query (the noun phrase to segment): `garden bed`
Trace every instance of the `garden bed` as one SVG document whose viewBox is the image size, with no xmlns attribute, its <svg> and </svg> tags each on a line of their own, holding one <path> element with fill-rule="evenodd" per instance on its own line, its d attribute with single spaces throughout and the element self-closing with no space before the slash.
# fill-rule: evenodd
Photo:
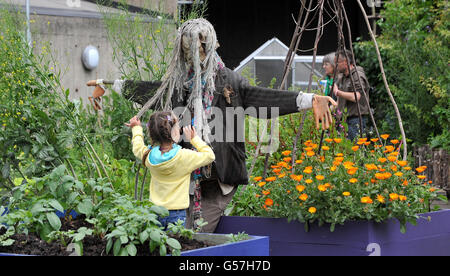
<svg viewBox="0 0 450 276">
<path fill-rule="evenodd" d="M 450 255 L 450 210 L 443 210 L 429 213 L 421 214 L 415 226 L 408 223 L 404 235 L 400 231 L 400 226 L 397 220 L 391 219 L 381 223 L 370 221 L 350 221 L 342 225 L 337 225 L 331 233 L 327 224 L 319 227 L 316 223 L 309 225 L 309 231 L 305 232 L 305 224 L 295 221 L 288 222 L 286 218 L 279 218 L 222 216 L 215 233 L 235 233 L 243 231 L 252 235 L 266 235 L 270 237 L 270 255 L 292 255 L 296 256 L 305 255 L 353 255 L 357 256 L 378 255 Z"/>
<path fill-rule="evenodd" d="M 231 238 L 227 235 L 215 234 L 197 233 L 192 240 L 184 237 L 175 237 L 180 243 L 182 248 L 181 253 L 182 256 L 229 256 L 233 255 L 242 256 L 267 256 L 269 248 L 269 239 L 266 237 L 249 237 L 245 240 L 229 243 Z M 30 255 L 53 256 L 67 256 L 74 255 L 74 249 L 71 250 L 57 242 L 48 243 L 35 234 L 31 233 L 29 235 L 21 234 L 16 234 L 10 237 L 16 241 L 10 246 L 4 247 L 0 247 L 0 256 L 15 255 Z M 106 251 L 107 241 L 99 236 L 86 236 L 83 240 L 83 256 L 113 256 L 112 251 L 107 254 Z M 90 224 L 86 222 L 82 216 L 76 218 L 63 224 L 61 230 L 77 229 L 81 227 L 90 227 Z M 136 245 L 137 251 L 136 256 L 159 256 L 159 251 L 157 250 L 150 252 L 148 245 Z M 5 230 L 1 228 L 0 235 L 4 234 Z"/>
</svg>

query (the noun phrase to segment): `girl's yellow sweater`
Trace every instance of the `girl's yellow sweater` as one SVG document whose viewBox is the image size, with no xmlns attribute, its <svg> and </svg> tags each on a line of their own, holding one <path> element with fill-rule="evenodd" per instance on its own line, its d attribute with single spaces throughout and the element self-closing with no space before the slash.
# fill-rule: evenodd
<svg viewBox="0 0 450 276">
<path fill-rule="evenodd" d="M 213 162 L 215 158 L 213 151 L 200 137 L 196 136 L 191 139 L 190 143 L 198 150 L 196 151 L 181 148 L 171 159 L 158 164 L 152 164 L 147 156 L 145 162 L 145 166 L 149 168 L 151 174 L 150 193 L 150 201 L 157 205 L 162 206 L 170 210 L 174 210 L 185 209 L 189 207 L 189 189 L 191 172 L 201 167 L 209 164 Z M 135 156 L 141 160 L 148 148 L 144 143 L 143 128 L 139 126 L 132 127 L 132 149 Z"/>
</svg>

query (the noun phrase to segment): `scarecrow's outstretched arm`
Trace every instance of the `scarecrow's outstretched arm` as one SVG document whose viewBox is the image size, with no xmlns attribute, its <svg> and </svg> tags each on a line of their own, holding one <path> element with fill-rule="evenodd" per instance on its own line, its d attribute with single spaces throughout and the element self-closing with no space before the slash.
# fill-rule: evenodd
<svg viewBox="0 0 450 276">
<path fill-rule="evenodd" d="M 161 84 L 161 81 L 147 81 L 125 80 L 106 81 L 102 80 L 92 80 L 87 83 L 88 87 L 89 86 L 105 85 L 112 84 L 112 89 L 117 92 L 122 94 L 125 98 L 129 100 L 137 103 L 143 105 L 152 97 Z M 103 94 L 99 95 L 94 95 L 94 97 L 102 96 Z"/>
</svg>

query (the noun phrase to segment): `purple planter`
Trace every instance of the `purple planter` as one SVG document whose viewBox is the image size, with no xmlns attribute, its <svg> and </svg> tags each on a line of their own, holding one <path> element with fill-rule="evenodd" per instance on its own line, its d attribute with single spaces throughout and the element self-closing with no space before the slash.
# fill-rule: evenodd
<svg viewBox="0 0 450 276">
<path fill-rule="evenodd" d="M 193 250 L 185 251 L 181 251 L 181 256 L 269 256 L 269 237 L 252 236 L 247 240 L 240 241 L 231 243 L 225 243 L 229 239 L 224 235 L 215 234 L 207 233 L 195 234 L 194 239 L 205 241 L 218 245 Z"/>
<path fill-rule="evenodd" d="M 296 256 L 311 255 L 342 255 L 346 256 L 389 255 L 450 255 L 450 209 L 434 212 L 421 214 L 416 226 L 407 224 L 405 235 L 400 232 L 400 225 L 396 219 L 391 219 L 383 223 L 377 223 L 370 221 L 356 221 L 348 222 L 343 225 L 336 225 L 334 232 L 329 232 L 329 225 L 324 225 L 320 227 L 316 224 L 310 225 L 309 231 L 305 232 L 303 223 L 293 221 L 289 222 L 284 218 L 242 217 L 222 216 L 215 233 L 236 233 L 244 231 L 249 235 L 270 236 L 270 255 Z"/>
</svg>

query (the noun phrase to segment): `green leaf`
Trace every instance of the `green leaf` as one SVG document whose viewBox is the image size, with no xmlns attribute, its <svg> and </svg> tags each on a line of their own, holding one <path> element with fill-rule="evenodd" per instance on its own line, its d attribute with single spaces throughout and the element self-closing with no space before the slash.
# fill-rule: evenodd
<svg viewBox="0 0 450 276">
<path fill-rule="evenodd" d="M 152 240 L 158 243 L 159 245 L 161 242 L 161 231 L 158 229 L 152 229 L 150 233 L 150 236 L 151 240 Z"/>
<path fill-rule="evenodd" d="M 402 234 L 406 233 L 406 224 L 402 224 L 404 223 L 400 224 L 400 231 Z"/>
<path fill-rule="evenodd" d="M 124 244 L 128 243 L 129 240 L 127 236 L 120 236 L 121 243 Z"/>
<path fill-rule="evenodd" d="M 152 207 L 151 205 L 150 211 L 151 211 L 157 214 L 162 217 L 167 217 L 169 215 L 169 211 L 164 207 L 163 206 L 153 205 Z"/>
<path fill-rule="evenodd" d="M 113 244 L 113 239 L 111 238 L 109 239 L 108 239 L 106 247 L 106 253 L 108 254 Z"/>
<path fill-rule="evenodd" d="M 83 214 L 87 216 L 89 216 L 91 214 L 93 207 L 93 205 L 91 201 L 92 200 L 86 199 L 84 200 L 78 204 L 77 208 L 79 213 Z"/>
<path fill-rule="evenodd" d="M 149 245 L 150 252 L 153 252 L 159 245 L 159 243 L 154 242 L 156 241 L 150 240 Z"/>
<path fill-rule="evenodd" d="M 129 255 L 131 256 L 135 256 L 137 254 L 137 250 L 136 246 L 132 243 L 130 243 L 126 248 Z"/>
<path fill-rule="evenodd" d="M 159 250 L 160 256 L 166 256 L 167 252 L 166 246 L 163 244 L 161 244 L 160 247 L 160 252 Z"/>
<path fill-rule="evenodd" d="M 61 227 L 61 222 L 58 216 L 53 212 L 49 212 L 45 214 L 49 222 L 53 229 L 58 231 Z"/>
<path fill-rule="evenodd" d="M 149 236 L 147 231 L 143 231 L 145 232 L 141 232 L 139 235 L 140 242 L 143 243 L 148 239 L 148 235 Z"/>
<path fill-rule="evenodd" d="M 63 213 L 64 211 L 64 209 L 60 203 L 55 199 L 50 199 L 52 200 L 48 200 L 50 201 L 48 202 L 50 206 L 51 206 L 57 210 Z"/>
<path fill-rule="evenodd" d="M 169 238 L 167 241 L 167 244 L 174 249 L 178 249 L 179 250 L 181 249 L 181 245 L 177 240 L 173 238 Z"/>
<path fill-rule="evenodd" d="M 121 243 L 120 239 L 116 239 L 116 241 L 114 243 L 113 252 L 114 256 L 118 256 L 120 252 L 121 247 Z"/>
<path fill-rule="evenodd" d="M 41 202 L 38 202 L 34 204 L 30 211 L 31 211 L 32 214 L 35 215 L 40 212 L 42 212 L 46 210 L 43 206 Z"/>
</svg>

